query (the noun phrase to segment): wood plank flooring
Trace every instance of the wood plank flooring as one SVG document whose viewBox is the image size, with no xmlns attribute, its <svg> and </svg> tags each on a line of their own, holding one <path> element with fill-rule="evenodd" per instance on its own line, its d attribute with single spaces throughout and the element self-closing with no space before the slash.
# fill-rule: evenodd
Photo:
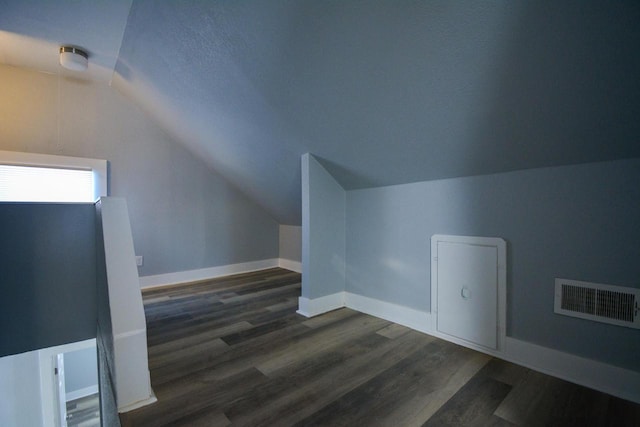
<svg viewBox="0 0 640 427">
<path fill-rule="evenodd" d="M 640 426 L 640 405 L 635 404 L 529 370 L 383 320 L 347 309 L 341 309 L 310 319 L 295 313 L 300 292 L 300 275 L 283 269 L 272 269 L 193 284 L 149 290 L 143 293 L 148 329 L 149 357 L 152 385 L 158 399 L 157 403 L 121 415 L 122 426 L 527 426 Z"/>
<path fill-rule="evenodd" d="M 96 393 L 91 395 L 70 401 L 66 402 L 66 406 L 67 414 L 66 419 L 67 423 L 67 427 L 100 427 L 100 418 L 99 395 Z"/>
</svg>

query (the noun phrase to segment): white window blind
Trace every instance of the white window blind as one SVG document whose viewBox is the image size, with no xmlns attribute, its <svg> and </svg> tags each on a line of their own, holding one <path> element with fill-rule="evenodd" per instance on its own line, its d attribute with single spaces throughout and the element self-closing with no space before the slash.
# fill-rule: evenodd
<svg viewBox="0 0 640 427">
<path fill-rule="evenodd" d="M 94 191 L 94 174 L 92 170 L 87 170 L 7 165 L 0 165 L 0 201 L 27 202 L 94 202 L 95 198 Z"/>
</svg>

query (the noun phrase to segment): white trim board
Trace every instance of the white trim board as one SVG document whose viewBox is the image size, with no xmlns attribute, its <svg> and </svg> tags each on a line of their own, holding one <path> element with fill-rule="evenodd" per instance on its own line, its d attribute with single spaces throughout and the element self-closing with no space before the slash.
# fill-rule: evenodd
<svg viewBox="0 0 640 427">
<path fill-rule="evenodd" d="M 313 299 L 309 299 L 304 297 L 299 297 L 299 308 L 297 313 L 307 317 L 312 317 L 341 308 L 345 306 L 345 291 L 332 294 Z"/>
<path fill-rule="evenodd" d="M 200 269 L 177 272 L 147 276 L 143 276 L 139 278 L 141 288 L 147 288 L 172 285 L 211 279 L 230 275 L 263 270 L 280 266 L 280 260 L 277 258 L 233 264 Z"/>
<path fill-rule="evenodd" d="M 118 412 L 123 413 L 158 401 L 151 386 L 148 364 L 148 354 L 146 328 L 136 331 L 131 331 L 113 336 L 113 342 L 116 382 L 116 399 L 118 406 Z"/>
<path fill-rule="evenodd" d="M 268 259 L 200 269 L 139 277 L 140 287 L 143 289 L 156 287 L 169 286 L 184 283 L 213 279 L 226 276 L 263 270 L 278 267 L 299 273 L 302 273 L 302 267 L 300 262 L 281 258 Z"/>
<path fill-rule="evenodd" d="M 269 269 L 278 267 L 299 273 L 303 272 L 301 262 L 280 258 L 269 259 L 226 265 L 200 269 L 177 272 L 139 277 L 140 288 L 144 289 L 149 288 L 166 286 L 212 279 L 231 275 L 251 272 Z"/>
<path fill-rule="evenodd" d="M 339 308 L 339 302 L 342 300 L 345 307 L 399 324 L 413 329 L 532 369 L 558 378 L 638 403 L 640 403 L 640 373 L 531 343 L 507 336 L 503 352 L 495 351 L 431 330 L 431 313 L 410 308 L 348 292 L 341 292 L 312 300 L 300 298 L 299 314 L 311 317 Z"/>
<path fill-rule="evenodd" d="M 278 266 L 285 269 L 293 271 L 298 273 L 302 273 L 302 265 L 300 261 L 296 261 L 283 258 L 279 258 L 278 261 Z"/>
<path fill-rule="evenodd" d="M 437 331 L 432 329 L 432 313 L 426 312 L 411 308 L 352 293 L 345 292 L 345 306 L 351 309 L 396 323 L 410 328 L 462 346 L 476 350 L 492 356 L 503 357 L 503 353 L 447 334 L 443 334 Z"/>
<path fill-rule="evenodd" d="M 425 333 L 430 333 L 430 313 L 417 310 L 352 293 L 344 291 L 317 298 L 311 299 L 303 297 L 299 297 L 299 308 L 297 313 L 307 317 L 313 317 L 344 307 L 367 314 L 397 323 Z"/>
<path fill-rule="evenodd" d="M 98 385 L 97 384 L 90 386 L 77 390 L 71 392 L 67 392 L 65 397 L 65 401 L 68 402 L 98 393 Z"/>
<path fill-rule="evenodd" d="M 503 358 L 509 361 L 561 379 L 587 387 L 628 400 L 635 402 L 640 404 L 640 372 L 633 371 L 538 345 L 510 337 L 506 338 L 506 354 Z"/>
<path fill-rule="evenodd" d="M 424 333 L 430 333 L 431 314 L 407 307 L 394 304 L 356 294 L 345 292 L 345 306 L 351 309 L 390 321 Z"/>
<path fill-rule="evenodd" d="M 158 400 L 152 388 L 150 388 L 150 394 L 149 398 L 139 401 L 135 402 L 123 407 L 118 407 L 118 413 L 123 413 L 127 412 L 146 406 L 154 403 Z"/>
</svg>

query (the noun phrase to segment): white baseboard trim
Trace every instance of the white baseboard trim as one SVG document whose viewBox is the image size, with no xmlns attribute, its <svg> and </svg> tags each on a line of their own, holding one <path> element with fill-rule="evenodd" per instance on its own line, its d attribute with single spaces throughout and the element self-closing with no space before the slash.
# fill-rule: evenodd
<svg viewBox="0 0 640 427">
<path fill-rule="evenodd" d="M 400 324 L 421 332 L 430 333 L 431 318 L 430 313 L 421 311 L 371 298 L 356 294 L 345 292 L 345 306 L 351 309 Z"/>
<path fill-rule="evenodd" d="M 426 332 L 428 334 L 447 341 L 472 349 L 498 358 L 507 359 L 504 349 L 494 349 L 483 346 L 451 335 L 443 333 L 435 329 L 433 329 L 434 325 L 432 323 L 430 331 Z M 502 338 L 502 342 L 504 343 L 506 339 L 506 336 Z"/>
<path fill-rule="evenodd" d="M 148 276 L 143 276 L 139 278 L 140 286 L 143 289 L 147 288 L 172 285 L 216 278 L 236 274 L 251 272 L 277 267 L 281 264 L 278 258 L 269 259 L 207 268 Z"/>
<path fill-rule="evenodd" d="M 66 393 L 65 397 L 65 401 L 68 402 L 98 393 L 98 385 L 96 384 L 81 389 Z"/>
<path fill-rule="evenodd" d="M 593 360 L 516 339 L 507 336 L 506 345 L 507 360 L 528 367 L 537 371 L 610 394 L 633 402 L 640 403 L 640 373 Z"/>
<path fill-rule="evenodd" d="M 634 402 L 640 403 L 640 372 L 633 371 L 527 342 L 511 337 L 506 337 L 505 344 L 505 350 L 501 352 L 485 348 L 432 330 L 431 313 L 429 313 L 344 291 L 344 305 L 348 308 L 393 322 L 436 337 L 515 363 L 552 376 Z"/>
<path fill-rule="evenodd" d="M 131 404 L 121 408 L 119 406 L 118 411 L 119 413 L 123 413 L 131 411 L 157 402 L 158 401 L 156 396 L 152 389 L 151 390 L 151 395 L 149 398 L 139 401 L 135 402 Z"/>
<path fill-rule="evenodd" d="M 312 317 L 331 311 L 341 308 L 345 306 L 345 299 L 344 292 L 339 292 L 334 294 L 329 295 L 313 299 L 309 299 L 304 297 L 299 297 L 299 308 L 296 312 L 306 317 Z"/>
<path fill-rule="evenodd" d="M 302 273 L 302 266 L 301 262 L 282 258 L 279 258 L 279 262 L 278 263 L 279 267 L 299 273 Z"/>
</svg>

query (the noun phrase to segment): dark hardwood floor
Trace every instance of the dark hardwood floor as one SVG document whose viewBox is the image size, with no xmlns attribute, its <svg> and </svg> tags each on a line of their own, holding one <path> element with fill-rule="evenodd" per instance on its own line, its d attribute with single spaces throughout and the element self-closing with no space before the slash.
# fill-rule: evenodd
<svg viewBox="0 0 640 427">
<path fill-rule="evenodd" d="M 100 427 L 100 416 L 99 397 L 98 392 L 94 394 L 70 401 L 66 402 L 66 406 L 67 414 L 66 419 L 67 423 L 67 427 Z"/>
<path fill-rule="evenodd" d="M 148 329 L 149 357 L 152 385 L 158 399 L 157 403 L 120 415 L 123 426 L 511 426 L 640 426 L 640 405 L 629 402 L 523 368 L 377 318 L 346 309 L 337 310 L 311 319 L 296 314 L 301 275 L 280 268 L 193 284 L 150 290 L 143 293 Z"/>
</svg>

